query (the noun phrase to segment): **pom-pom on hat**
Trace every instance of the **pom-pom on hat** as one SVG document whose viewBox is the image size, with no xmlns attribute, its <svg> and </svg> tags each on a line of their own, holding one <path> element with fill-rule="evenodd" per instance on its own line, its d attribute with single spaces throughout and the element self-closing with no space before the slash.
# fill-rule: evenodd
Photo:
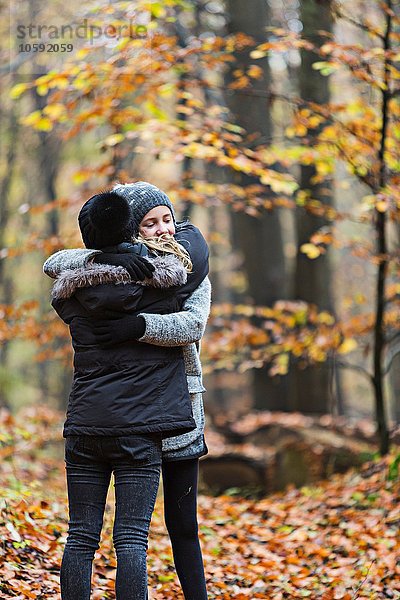
<svg viewBox="0 0 400 600">
<path fill-rule="evenodd" d="M 135 225 L 128 200 L 114 191 L 106 191 L 95 195 L 88 200 L 82 207 L 78 217 L 78 221 L 83 241 L 87 248 L 100 249 L 108 246 L 112 246 L 126 241 L 130 241 L 133 235 Z"/>
<path fill-rule="evenodd" d="M 140 224 L 147 213 L 154 208 L 158 206 L 166 206 L 170 209 L 174 223 L 176 224 L 175 212 L 172 204 L 167 194 L 154 185 L 144 181 L 137 181 L 139 182 L 124 184 L 116 184 L 113 189 L 113 192 L 126 199 L 130 206 L 134 223 L 134 235 L 138 233 Z"/>
</svg>

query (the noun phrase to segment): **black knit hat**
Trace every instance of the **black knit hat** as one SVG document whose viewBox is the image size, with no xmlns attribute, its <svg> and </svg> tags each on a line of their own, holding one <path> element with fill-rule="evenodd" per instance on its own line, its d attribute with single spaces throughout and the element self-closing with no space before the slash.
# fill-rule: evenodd
<svg viewBox="0 0 400 600">
<path fill-rule="evenodd" d="M 106 191 L 95 195 L 88 200 L 82 207 L 78 217 L 79 226 L 84 244 L 87 248 L 100 249 L 108 246 L 112 246 L 126 241 L 130 241 L 133 235 L 135 225 L 129 203 L 124 197 L 112 191 Z"/>
<path fill-rule="evenodd" d="M 143 181 L 126 184 L 116 184 L 113 189 L 113 192 L 126 199 L 129 204 L 134 222 L 134 234 L 137 235 L 141 221 L 149 211 L 158 206 L 167 206 L 170 210 L 175 225 L 176 223 L 175 212 L 172 204 L 167 194 L 154 185 Z"/>
</svg>

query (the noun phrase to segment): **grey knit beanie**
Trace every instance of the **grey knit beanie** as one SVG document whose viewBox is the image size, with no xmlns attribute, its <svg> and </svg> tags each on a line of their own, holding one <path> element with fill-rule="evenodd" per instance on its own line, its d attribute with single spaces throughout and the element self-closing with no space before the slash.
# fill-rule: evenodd
<svg viewBox="0 0 400 600">
<path fill-rule="evenodd" d="M 174 223 L 176 224 L 175 212 L 172 204 L 168 196 L 156 186 L 144 181 L 125 184 L 117 184 L 113 187 L 113 191 L 127 200 L 131 208 L 134 224 L 134 234 L 138 233 L 140 224 L 147 213 L 155 207 L 160 206 L 166 206 L 170 209 Z"/>
</svg>

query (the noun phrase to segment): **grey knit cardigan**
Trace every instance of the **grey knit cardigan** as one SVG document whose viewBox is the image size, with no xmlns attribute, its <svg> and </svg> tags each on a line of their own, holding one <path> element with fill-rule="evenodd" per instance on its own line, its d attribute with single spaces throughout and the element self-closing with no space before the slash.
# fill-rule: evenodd
<svg viewBox="0 0 400 600">
<path fill-rule="evenodd" d="M 177 460 L 201 454 L 204 444 L 204 408 L 202 394 L 205 390 L 202 381 L 202 372 L 200 358 L 200 341 L 204 333 L 210 309 L 211 299 L 211 285 L 208 276 L 184 303 L 182 312 L 163 315 L 144 313 L 140 314 L 146 320 L 146 327 L 145 334 L 139 341 L 161 346 L 183 346 L 183 351 L 188 387 L 192 399 L 193 415 L 196 422 L 196 428 L 191 432 L 163 440 L 163 459 Z M 90 264 L 93 258 L 100 251 L 84 249 L 69 249 L 59 251 L 48 258 L 44 264 L 43 269 L 48 276 L 56 279 L 62 270 L 81 268 Z"/>
</svg>

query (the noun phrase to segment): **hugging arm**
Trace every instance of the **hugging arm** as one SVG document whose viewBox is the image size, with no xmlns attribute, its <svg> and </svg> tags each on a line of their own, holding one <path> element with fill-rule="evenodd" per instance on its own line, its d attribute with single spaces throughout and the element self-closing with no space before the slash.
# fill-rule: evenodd
<svg viewBox="0 0 400 600">
<path fill-rule="evenodd" d="M 115 266 L 120 266 L 126 269 L 132 279 L 136 281 L 142 281 L 146 278 L 151 278 L 155 269 L 153 265 L 143 257 L 137 254 L 129 253 L 106 253 L 99 250 L 87 249 L 82 249 L 78 248 L 61 250 L 50 256 L 45 262 L 43 266 L 43 270 L 45 274 L 56 279 L 63 270 L 73 270 L 90 266 L 94 263 Z"/>
<path fill-rule="evenodd" d="M 44 273 L 52 278 L 57 278 L 63 270 L 73 270 L 90 266 L 94 263 L 121 266 L 126 269 L 133 280 L 140 281 L 152 277 L 154 266 L 141 255 L 130 253 L 106 253 L 99 250 L 78 248 L 61 250 L 50 256 L 45 262 L 43 268 Z M 175 238 L 190 254 L 193 265 L 193 271 L 188 274 L 187 282 L 180 289 L 179 295 L 182 300 L 186 299 L 208 274 L 208 246 L 199 229 L 190 223 L 181 223 L 177 227 Z"/>
<path fill-rule="evenodd" d="M 207 243 L 204 237 L 198 228 L 189 222 L 178 223 L 174 237 L 179 244 L 188 251 L 192 262 L 193 269 L 188 275 L 186 284 L 182 285 L 177 292 L 182 302 L 188 298 L 193 291 L 198 287 L 208 274 L 209 270 L 209 251 Z"/>
<path fill-rule="evenodd" d="M 95 250 L 79 248 L 77 249 L 67 249 L 61 250 L 51 255 L 45 262 L 43 266 L 43 270 L 45 274 L 54 279 L 57 278 L 61 271 L 68 269 L 76 269 L 84 267 L 92 263 L 96 255 L 101 254 L 101 250 Z"/>
<path fill-rule="evenodd" d="M 71 325 L 71 333 L 74 333 L 73 327 L 78 326 L 80 335 L 84 334 L 84 338 L 92 340 L 93 344 L 107 345 L 136 340 L 154 345 L 170 347 L 179 346 L 185 346 L 191 343 L 199 341 L 203 336 L 209 314 L 211 298 L 211 282 L 206 278 L 184 303 L 182 311 L 166 314 L 144 313 L 137 315 L 127 315 L 113 319 L 97 319 L 93 321 L 86 319 L 75 320 Z"/>
<path fill-rule="evenodd" d="M 182 306 L 183 310 L 171 313 L 169 309 L 168 294 L 165 298 L 166 307 L 164 311 L 159 309 L 154 313 L 148 301 L 149 311 L 145 312 L 145 307 L 139 312 L 139 316 L 128 315 L 120 317 L 92 321 L 86 320 L 84 324 L 94 344 L 110 344 L 137 339 L 144 342 L 156 345 L 173 346 L 185 345 L 200 340 L 204 332 L 209 312 L 210 304 L 211 285 L 206 276 L 208 272 L 208 246 L 200 231 L 190 223 L 185 223 L 177 230 L 176 240 L 189 251 L 193 265 L 193 271 L 188 275 L 186 284 L 182 282 L 173 290 L 177 306 Z M 44 265 L 44 272 L 50 276 L 56 277 L 63 271 L 90 268 L 93 260 L 101 252 L 94 250 L 75 249 L 61 251 L 51 256 Z M 113 255 L 121 257 L 135 255 Z M 151 279 L 155 284 L 156 276 Z M 169 259 L 175 258 L 169 255 Z M 155 292 L 147 292 L 151 295 Z"/>
<path fill-rule="evenodd" d="M 140 315 L 145 321 L 146 326 L 144 335 L 139 340 L 139 341 L 161 346 L 183 346 L 200 340 L 204 333 L 210 310 L 211 296 L 211 285 L 207 276 L 185 301 L 183 306 L 183 310 L 179 312 L 164 315 L 145 313 L 140 313 Z"/>
</svg>

